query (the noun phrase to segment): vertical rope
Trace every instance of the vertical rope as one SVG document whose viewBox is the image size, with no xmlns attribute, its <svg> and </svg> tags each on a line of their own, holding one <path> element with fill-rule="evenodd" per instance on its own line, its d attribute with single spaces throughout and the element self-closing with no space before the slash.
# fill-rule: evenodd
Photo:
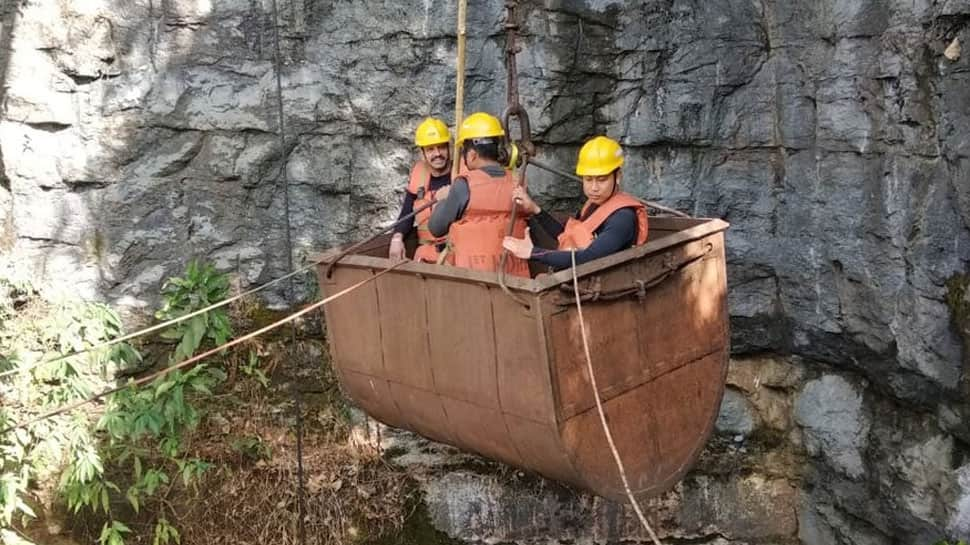
<svg viewBox="0 0 970 545">
<path fill-rule="evenodd" d="M 576 269 L 575 250 L 571 250 L 572 271 L 574 292 L 577 306 L 577 311 L 588 373 L 596 404 L 602 427 L 621 478 L 625 492 L 641 524 L 647 531 L 654 545 L 662 545 L 657 536 L 646 519 L 630 488 L 625 469 L 615 445 L 611 431 L 607 422 L 595 378 L 588 343 L 588 339 L 583 316 Z"/>
<path fill-rule="evenodd" d="M 466 47 L 466 22 L 467 0 L 459 0 L 458 6 L 457 27 L 457 47 L 456 80 L 455 125 L 457 131 L 463 120 L 464 82 Z M 459 174 L 461 158 L 456 141 L 455 158 L 452 167 L 452 179 L 457 178 Z"/>
<path fill-rule="evenodd" d="M 280 154 L 280 170 L 279 179 L 283 187 L 283 196 L 285 219 L 285 242 L 287 254 L 287 274 L 294 271 L 291 231 L 291 221 L 288 176 L 286 165 L 285 119 L 284 115 L 281 76 L 281 55 L 279 31 L 280 26 L 277 0 L 272 0 L 274 51 L 274 66 L 276 85 Z M 306 545 L 305 512 L 306 514 L 303 456 L 303 436 L 302 393 L 298 385 L 294 382 L 294 397 L 296 416 L 296 444 L 298 491 L 297 495 L 298 527 L 298 537 L 301 545 Z M 287 303 L 292 306 L 294 302 L 293 277 L 289 276 L 287 284 Z M 291 323 L 291 351 L 297 347 L 295 323 Z"/>
<path fill-rule="evenodd" d="M 287 272 L 293 271 L 292 243 L 290 230 L 290 204 L 288 182 L 288 175 L 285 163 L 286 159 L 285 124 L 283 104 L 281 76 L 281 55 L 279 35 L 279 25 L 277 0 L 272 0 L 274 37 L 274 62 L 277 97 L 277 108 L 279 131 L 280 159 L 280 168 L 279 179 L 283 187 L 283 198 L 285 218 L 285 242 L 287 250 Z M 290 277 L 287 288 L 287 298 L 289 303 L 293 304 L 293 281 Z"/>
</svg>

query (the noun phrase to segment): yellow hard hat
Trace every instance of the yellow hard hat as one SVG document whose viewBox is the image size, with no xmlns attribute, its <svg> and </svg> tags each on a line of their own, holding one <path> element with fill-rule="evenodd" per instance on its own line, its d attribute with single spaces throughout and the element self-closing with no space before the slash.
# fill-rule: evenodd
<svg viewBox="0 0 970 545">
<path fill-rule="evenodd" d="M 501 137 L 505 136 L 505 132 L 500 121 L 495 117 L 483 112 L 477 112 L 469 116 L 463 121 L 458 130 L 458 143 L 471 139 L 497 137 Z"/>
<path fill-rule="evenodd" d="M 436 118 L 428 117 L 417 127 L 415 134 L 415 144 L 419 147 L 423 147 L 448 143 L 451 138 L 447 125 L 441 120 Z"/>
<path fill-rule="evenodd" d="M 597 176 L 609 174 L 622 166 L 624 162 L 623 152 L 619 143 L 605 136 L 598 136 L 588 141 L 580 150 L 575 173 L 580 176 Z"/>
</svg>

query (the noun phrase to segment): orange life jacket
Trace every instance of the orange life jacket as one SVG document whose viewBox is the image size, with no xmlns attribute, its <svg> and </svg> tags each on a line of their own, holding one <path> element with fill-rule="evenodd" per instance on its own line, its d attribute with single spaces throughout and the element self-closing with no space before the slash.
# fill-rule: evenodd
<svg viewBox="0 0 970 545">
<path fill-rule="evenodd" d="M 477 169 L 463 175 L 469 185 L 469 200 L 462 217 L 450 226 L 448 237 L 451 248 L 451 264 L 475 270 L 497 272 L 503 250 L 502 243 L 511 215 L 513 204 L 512 193 L 516 181 L 510 171 L 499 177 L 493 177 L 483 170 Z M 505 274 L 529 278 L 528 260 L 519 259 L 510 253 L 506 258 Z M 525 237 L 526 221 L 520 214 L 513 225 L 512 237 L 521 238 Z"/>
<path fill-rule="evenodd" d="M 601 205 L 591 214 L 583 220 L 572 218 L 568 219 L 563 232 L 558 236 L 559 250 L 566 250 L 572 249 L 581 250 L 587 248 L 595 238 L 595 232 L 608 218 L 612 214 L 621 208 L 634 208 L 636 212 L 637 224 L 637 234 L 635 245 L 639 246 L 646 242 L 648 230 L 648 223 L 646 207 L 638 200 L 625 192 L 617 192 Z M 588 200 L 580 213 L 580 217 L 584 217 L 591 204 Z"/>
<path fill-rule="evenodd" d="M 439 253 L 436 245 L 446 242 L 444 237 L 436 238 L 430 232 L 427 225 L 432 212 L 433 207 L 429 207 L 416 214 L 414 219 L 417 231 L 418 245 L 414 255 L 414 260 L 418 260 L 433 263 L 437 261 Z M 430 202 L 434 196 L 430 186 L 431 180 L 431 169 L 424 160 L 420 160 L 412 166 L 407 191 L 415 195 L 414 209 L 418 209 Z"/>
</svg>

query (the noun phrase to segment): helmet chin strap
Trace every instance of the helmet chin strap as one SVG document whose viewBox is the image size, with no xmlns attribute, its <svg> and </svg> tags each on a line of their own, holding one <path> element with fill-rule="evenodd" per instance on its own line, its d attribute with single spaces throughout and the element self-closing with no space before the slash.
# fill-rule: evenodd
<svg viewBox="0 0 970 545">
<path fill-rule="evenodd" d="M 619 169 L 617 169 L 612 172 L 613 182 L 614 180 L 614 185 L 609 196 L 604 201 L 612 197 L 618 191 L 619 187 Z"/>
</svg>

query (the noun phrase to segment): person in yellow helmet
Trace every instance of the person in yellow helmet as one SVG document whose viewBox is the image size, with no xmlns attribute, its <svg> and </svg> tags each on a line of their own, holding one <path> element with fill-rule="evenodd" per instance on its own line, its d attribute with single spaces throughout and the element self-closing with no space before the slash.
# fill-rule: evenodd
<svg viewBox="0 0 970 545">
<path fill-rule="evenodd" d="M 455 179 L 447 191 L 447 195 L 435 208 L 428 223 L 429 229 L 434 236 L 447 236 L 450 249 L 450 264 L 476 270 L 492 272 L 498 271 L 502 253 L 502 244 L 514 205 L 513 192 L 517 184 L 511 172 L 502 167 L 508 161 L 504 130 L 500 121 L 488 113 L 478 112 L 467 117 L 459 127 L 456 148 L 460 150 L 460 157 L 468 171 Z M 529 277 L 528 261 L 511 256 L 505 262 L 505 273 L 513 276 Z M 519 215 L 513 227 L 513 234 L 524 237 L 526 230 L 526 220 Z"/>
<path fill-rule="evenodd" d="M 431 201 L 437 191 L 451 184 L 451 135 L 446 124 L 439 119 L 429 117 L 420 123 L 415 132 L 415 145 L 420 149 L 421 157 L 413 166 L 399 216 L 399 220 Z M 426 226 L 431 215 L 431 207 L 417 213 L 413 222 L 407 221 L 397 225 L 391 240 L 388 254 L 390 259 L 402 259 L 406 258 L 404 239 L 413 229 L 417 228 L 418 244 L 413 259 L 434 263 L 438 257 L 438 247 L 445 241 L 431 235 Z"/>
<path fill-rule="evenodd" d="M 506 237 L 502 245 L 518 258 L 535 260 L 556 270 L 571 267 L 571 251 L 576 250 L 576 264 L 581 264 L 646 242 L 648 229 L 646 206 L 634 197 L 619 190 L 624 159 L 620 144 L 606 136 L 597 136 L 586 143 L 580 150 L 575 173 L 582 177 L 583 191 L 588 199 L 580 211 L 563 225 L 538 206 L 523 188 L 517 188 L 513 196 L 524 211 L 532 215 L 526 237 Z M 557 250 L 547 250 L 536 248 L 528 233 L 535 228 L 537 238 L 544 236 L 557 240 Z"/>
</svg>

